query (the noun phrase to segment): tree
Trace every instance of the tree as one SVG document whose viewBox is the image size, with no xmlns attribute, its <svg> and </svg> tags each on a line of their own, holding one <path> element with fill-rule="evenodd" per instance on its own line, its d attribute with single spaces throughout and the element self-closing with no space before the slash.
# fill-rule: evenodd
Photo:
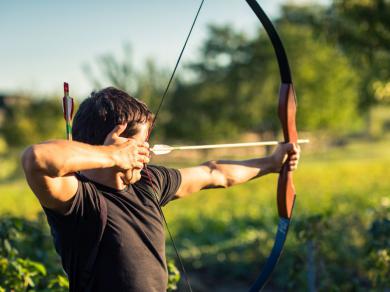
<svg viewBox="0 0 390 292">
<path fill-rule="evenodd" d="M 228 26 L 222 27 L 210 26 L 209 35 L 202 48 L 200 60 L 188 66 L 190 73 L 197 78 L 188 82 L 181 82 L 170 101 L 170 108 L 175 114 L 175 120 L 167 125 L 172 138 L 188 139 L 196 142 L 236 138 L 241 132 L 254 131 L 262 133 L 269 132 L 276 136 L 280 129 L 276 113 L 278 91 L 280 80 L 275 57 L 269 40 L 262 29 L 256 37 L 252 39 Z M 295 24 L 285 19 L 283 14 L 278 22 L 278 29 L 282 36 L 290 61 L 299 101 L 298 122 L 300 130 L 313 131 L 322 130 L 337 135 L 341 135 L 358 127 L 360 121 L 357 114 L 359 76 L 354 71 L 347 57 L 339 50 L 322 39 L 317 38 L 310 24 Z"/>
<path fill-rule="evenodd" d="M 123 47 L 123 60 L 112 54 L 107 54 L 99 57 L 96 63 L 98 74 L 95 73 L 92 66 L 87 63 L 84 67 L 84 72 L 90 80 L 95 89 L 100 89 L 107 86 L 112 86 L 125 91 L 134 97 L 139 99 L 146 103 L 151 111 L 156 111 L 169 78 L 169 74 L 167 70 L 163 69 L 157 67 L 153 59 L 149 59 L 144 63 L 144 67 L 140 70 L 136 70 L 132 58 L 132 53 L 130 44 Z M 164 136 L 164 127 L 162 126 L 169 117 L 169 112 L 166 107 L 162 107 L 159 117 L 159 125 L 153 133 L 157 134 L 159 137 Z"/>
<path fill-rule="evenodd" d="M 365 1 L 353 0 L 334 0 L 332 5 L 325 11 L 317 17 L 313 15 L 317 15 L 311 11 L 305 15 L 310 15 L 317 32 L 326 37 L 328 41 L 339 47 L 351 61 L 355 69 L 361 77 L 359 107 L 362 113 L 368 113 L 371 106 L 378 103 L 390 103 L 390 85 L 389 81 L 390 73 L 390 69 L 388 65 L 390 62 L 390 2 L 385 0 L 369 0 Z"/>
<path fill-rule="evenodd" d="M 58 137 L 64 130 L 63 120 L 61 110 L 61 105 L 60 100 L 50 99 L 32 99 L 31 97 L 19 96 L 9 96 L 5 111 L 5 122 L 0 126 L 0 131 L 9 146 L 14 147 L 19 147 Z"/>
</svg>

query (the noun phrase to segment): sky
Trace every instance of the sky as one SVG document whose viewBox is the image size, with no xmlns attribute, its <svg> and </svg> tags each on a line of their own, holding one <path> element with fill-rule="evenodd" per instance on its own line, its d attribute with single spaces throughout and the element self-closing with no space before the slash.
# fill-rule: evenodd
<svg viewBox="0 0 390 292">
<path fill-rule="evenodd" d="M 119 58 L 123 55 L 123 45 L 130 44 L 132 48 L 133 61 L 136 67 L 142 67 L 146 58 L 152 58 L 160 66 L 173 69 L 174 65 L 201 0 L 150 0 L 146 1 L 114 0 L 110 1 L 96 0 L 69 0 L 65 1 L 53 0 L 0 0 L 0 93 L 31 93 L 37 95 L 62 95 L 62 83 L 67 80 L 70 84 L 73 95 L 88 95 L 92 87 L 82 68 L 85 64 L 95 65 L 98 57 L 105 54 L 112 54 Z M 224 24 L 229 23 L 238 29 L 252 33 L 259 27 L 258 21 L 244 0 L 206 0 L 181 62 L 194 58 L 202 41 L 206 36 L 206 28 L 209 23 Z M 258 0 L 262 7 L 271 18 L 277 16 L 281 4 L 286 2 L 327 4 L 330 0 L 294 0 Z"/>
</svg>

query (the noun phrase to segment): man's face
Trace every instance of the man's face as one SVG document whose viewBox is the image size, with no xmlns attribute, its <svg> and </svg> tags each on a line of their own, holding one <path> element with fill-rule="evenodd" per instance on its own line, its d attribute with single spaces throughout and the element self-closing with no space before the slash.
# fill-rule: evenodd
<svg viewBox="0 0 390 292">
<path fill-rule="evenodd" d="M 132 138 L 136 140 L 137 142 L 142 143 L 146 142 L 148 135 L 150 127 L 150 123 L 145 123 L 143 124 L 139 124 L 138 129 L 139 129 L 137 133 Z M 125 173 L 125 180 L 130 183 L 128 184 L 133 184 L 140 180 L 141 178 L 141 170 L 143 169 L 133 169 L 131 170 L 127 170 Z"/>
<path fill-rule="evenodd" d="M 133 138 L 140 142 L 145 142 L 147 140 L 150 126 L 149 123 L 141 123 L 143 124 L 139 124 L 138 129 L 139 129 L 138 133 L 133 136 Z"/>
</svg>

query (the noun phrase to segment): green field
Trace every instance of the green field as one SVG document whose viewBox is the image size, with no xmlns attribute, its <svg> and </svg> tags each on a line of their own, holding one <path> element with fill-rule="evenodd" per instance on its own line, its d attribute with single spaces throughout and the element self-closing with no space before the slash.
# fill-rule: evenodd
<svg viewBox="0 0 390 292">
<path fill-rule="evenodd" d="M 294 175 L 297 197 L 292 230 L 288 239 L 285 253 L 278 265 L 271 287 L 287 289 L 286 283 L 292 283 L 301 289 L 305 286 L 305 245 L 310 238 L 321 243 L 317 245 L 317 256 L 331 269 L 333 263 L 344 271 L 351 269 L 352 275 L 345 271 L 345 278 L 337 280 L 333 277 L 341 271 L 327 271 L 328 281 L 335 281 L 339 285 L 345 281 L 345 288 L 361 287 L 361 278 L 366 279 L 371 275 L 363 272 L 370 257 L 357 261 L 356 257 L 362 255 L 367 246 L 368 231 L 372 223 L 382 210 L 390 210 L 390 181 L 387 169 L 390 162 L 390 142 L 351 144 L 345 146 L 313 151 L 303 154 L 299 168 Z M 198 289 L 204 291 L 208 287 L 222 287 L 222 282 L 240 290 L 248 285 L 248 279 L 253 279 L 272 246 L 277 221 L 276 198 L 276 175 L 270 175 L 258 180 L 225 190 L 208 190 L 179 201 L 174 201 L 165 208 L 166 216 L 185 262 Z M 10 214 L 34 219 L 40 210 L 39 204 L 24 181 L 20 179 L 11 183 L 0 185 L 1 200 L 0 214 Z M 297 268 L 297 261 L 302 270 L 295 274 L 285 275 L 281 272 L 285 268 Z M 168 256 L 174 257 L 170 243 L 168 243 Z M 348 281 L 351 277 L 357 277 L 358 284 Z M 325 287 L 333 287 L 334 283 L 328 283 Z"/>
<path fill-rule="evenodd" d="M 271 289 L 307 289 L 307 246 L 310 238 L 314 243 L 316 255 L 315 264 L 318 278 L 317 285 L 327 291 L 331 288 L 341 287 L 347 290 L 363 287 L 368 278 L 382 287 L 384 281 L 382 273 L 388 273 L 390 264 L 389 257 L 390 246 L 384 249 L 385 253 L 383 257 L 377 256 L 382 249 L 375 250 L 372 254 L 368 254 L 371 242 L 378 242 L 371 237 L 370 231 L 372 223 L 379 219 L 382 213 L 389 214 L 390 200 L 390 181 L 387 169 L 390 162 L 390 143 L 360 143 L 303 155 L 300 166 L 294 177 L 297 194 L 297 198 L 292 226 L 283 257 L 279 263 L 270 285 Z M 271 175 L 252 182 L 226 190 L 209 190 L 171 204 L 166 208 L 167 219 L 178 242 L 185 263 L 199 273 L 192 274 L 193 281 L 198 284 L 197 288 L 202 292 L 223 287 L 229 291 L 245 291 L 260 269 L 273 244 L 277 221 L 276 196 L 276 175 Z M 175 255 L 167 244 L 172 258 Z M 384 231 L 385 237 L 390 235 L 389 231 Z"/>
</svg>

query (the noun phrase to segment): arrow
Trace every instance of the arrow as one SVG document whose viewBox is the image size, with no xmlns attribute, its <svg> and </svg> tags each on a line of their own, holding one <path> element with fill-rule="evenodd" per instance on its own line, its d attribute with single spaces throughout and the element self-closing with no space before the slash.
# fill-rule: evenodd
<svg viewBox="0 0 390 292">
<path fill-rule="evenodd" d="M 156 155 L 161 155 L 168 154 L 175 150 L 195 150 L 206 149 L 229 148 L 247 147 L 266 146 L 270 146 L 282 144 L 282 142 L 274 141 L 265 141 L 261 142 L 254 142 L 242 143 L 220 144 L 201 145 L 185 146 L 172 146 L 161 144 L 157 144 L 153 146 L 150 150 Z M 298 140 L 298 144 L 306 144 L 310 142 L 308 139 L 302 139 Z"/>
<path fill-rule="evenodd" d="M 72 140 L 72 123 L 74 107 L 74 102 L 73 98 L 69 96 L 69 84 L 65 82 L 64 83 L 64 90 L 63 105 L 63 109 L 64 117 L 66 124 L 66 134 L 67 140 Z"/>
</svg>

